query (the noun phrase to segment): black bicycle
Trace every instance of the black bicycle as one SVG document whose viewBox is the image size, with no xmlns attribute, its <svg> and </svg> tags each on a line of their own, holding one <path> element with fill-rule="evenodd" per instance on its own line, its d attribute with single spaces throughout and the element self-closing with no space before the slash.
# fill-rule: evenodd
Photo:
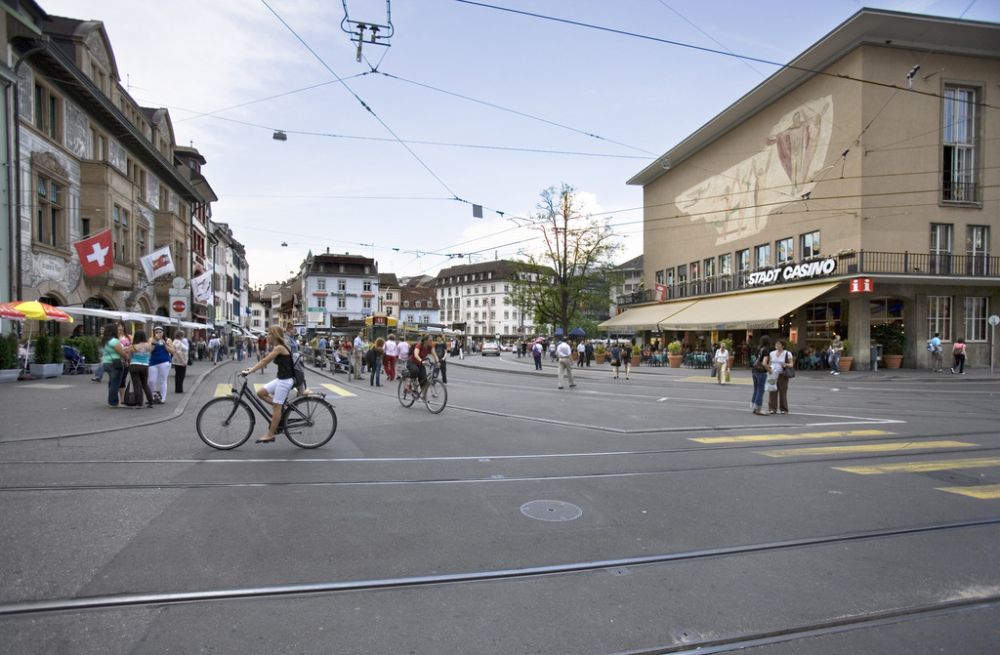
<svg viewBox="0 0 1000 655">
<path fill-rule="evenodd" d="M 422 400 L 429 411 L 434 414 L 439 414 L 445 407 L 447 403 L 447 386 L 438 380 L 439 367 L 433 366 L 426 382 L 421 386 L 418 378 L 410 374 L 408 370 L 404 368 L 400 375 L 397 393 L 399 401 L 403 407 L 408 408 L 414 404 L 418 397 Z"/>
<path fill-rule="evenodd" d="M 214 398 L 204 405 L 197 415 L 196 424 L 197 433 L 203 442 L 216 449 L 225 450 L 237 448 L 249 439 L 254 429 L 256 421 L 252 408 L 269 424 L 272 416 L 272 411 L 249 387 L 246 377 L 238 372 L 233 380 L 232 395 L 228 397 Z M 322 394 L 308 394 L 284 403 L 278 434 L 284 434 L 294 445 L 308 449 L 317 448 L 327 443 L 334 435 L 337 428 L 337 418 L 334 408 Z M 242 378 L 242 384 L 237 388 L 236 377 Z"/>
</svg>

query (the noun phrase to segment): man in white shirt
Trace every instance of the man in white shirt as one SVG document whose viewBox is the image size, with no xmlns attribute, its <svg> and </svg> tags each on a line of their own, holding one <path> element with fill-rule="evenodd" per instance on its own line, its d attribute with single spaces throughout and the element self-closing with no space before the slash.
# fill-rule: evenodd
<svg viewBox="0 0 1000 655">
<path fill-rule="evenodd" d="M 398 346 L 394 334 L 389 334 L 384 346 L 385 371 L 390 381 L 396 380 L 396 362 L 398 355 Z"/>
<path fill-rule="evenodd" d="M 580 341 L 577 347 L 578 358 L 577 361 L 577 366 L 583 367 L 586 359 L 586 347 L 583 341 Z"/>
<path fill-rule="evenodd" d="M 361 380 L 362 359 L 364 348 L 364 342 L 362 338 L 362 334 L 359 331 L 353 342 L 352 357 L 354 369 L 354 379 Z"/>
<path fill-rule="evenodd" d="M 563 376 L 568 376 L 569 387 L 572 388 L 576 386 L 573 380 L 573 370 L 571 357 L 572 349 L 563 337 L 554 351 L 558 361 L 559 372 L 558 374 L 559 384 L 558 388 L 563 390 Z"/>
</svg>

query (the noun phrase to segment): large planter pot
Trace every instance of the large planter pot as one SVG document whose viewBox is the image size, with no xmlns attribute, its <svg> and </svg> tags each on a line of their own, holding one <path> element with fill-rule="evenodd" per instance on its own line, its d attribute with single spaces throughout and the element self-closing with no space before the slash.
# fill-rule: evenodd
<svg viewBox="0 0 1000 655">
<path fill-rule="evenodd" d="M 683 354 L 668 354 L 668 361 L 671 368 L 680 368 L 683 362 Z"/>
<path fill-rule="evenodd" d="M 636 367 L 640 365 L 641 360 L 641 356 L 637 355 L 633 355 L 632 357 L 631 355 L 631 361 L 630 363 L 631 367 Z"/>
<path fill-rule="evenodd" d="M 39 378 L 53 378 L 62 375 L 63 371 L 63 363 L 56 363 L 42 364 L 32 363 L 30 369 L 32 375 Z"/>
<path fill-rule="evenodd" d="M 17 381 L 18 378 L 21 372 L 21 368 L 17 368 L 13 369 L 4 369 L 0 370 L 0 383 Z"/>
<path fill-rule="evenodd" d="M 846 372 L 850 370 L 853 363 L 853 356 L 842 356 L 839 361 L 839 370 L 842 372 Z"/>
<path fill-rule="evenodd" d="M 883 363 L 885 368 L 890 369 L 897 369 L 901 368 L 902 361 L 903 359 L 903 355 L 893 354 L 883 354 Z"/>
<path fill-rule="evenodd" d="M 595 360 L 598 365 L 603 365 L 605 361 L 606 355 L 607 354 L 603 352 L 601 353 L 596 353 L 595 356 Z"/>
</svg>

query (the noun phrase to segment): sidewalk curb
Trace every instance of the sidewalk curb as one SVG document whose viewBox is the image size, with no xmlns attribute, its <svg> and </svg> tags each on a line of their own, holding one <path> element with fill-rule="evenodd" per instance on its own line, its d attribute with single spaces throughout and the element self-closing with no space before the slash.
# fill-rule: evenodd
<svg viewBox="0 0 1000 655">
<path fill-rule="evenodd" d="M 19 438 L 10 438 L 0 439 L 0 446 L 10 443 L 68 438 L 115 432 L 153 425 L 176 419 L 183 415 L 196 390 L 200 387 L 205 378 L 225 363 L 217 363 L 200 375 L 189 389 L 185 391 L 183 400 L 176 407 L 171 414 L 150 419 L 138 421 L 125 426 L 92 429 L 80 432 L 58 434 L 54 435 L 34 436 Z"/>
</svg>

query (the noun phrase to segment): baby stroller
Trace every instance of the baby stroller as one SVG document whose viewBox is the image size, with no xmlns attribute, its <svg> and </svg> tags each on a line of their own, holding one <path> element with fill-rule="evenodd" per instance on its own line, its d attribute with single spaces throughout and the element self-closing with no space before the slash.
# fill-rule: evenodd
<svg viewBox="0 0 1000 655">
<path fill-rule="evenodd" d="M 63 351 L 66 369 L 67 374 L 71 374 L 75 375 L 87 372 L 85 359 L 76 347 L 68 345 L 63 345 Z"/>
</svg>

